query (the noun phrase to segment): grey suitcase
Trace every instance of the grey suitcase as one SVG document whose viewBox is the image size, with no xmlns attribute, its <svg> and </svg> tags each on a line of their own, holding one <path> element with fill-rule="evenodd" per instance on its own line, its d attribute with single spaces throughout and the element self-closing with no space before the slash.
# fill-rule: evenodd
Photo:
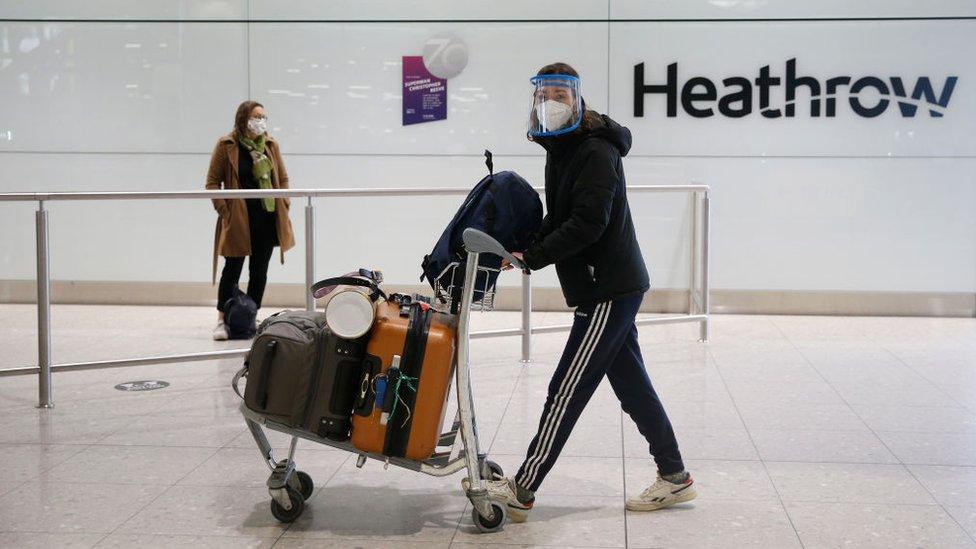
<svg viewBox="0 0 976 549">
<path fill-rule="evenodd" d="M 349 341 L 338 338 L 327 328 L 325 314 L 305 311 L 284 311 L 267 318 L 259 327 L 241 374 L 248 378 L 243 397 L 248 408 L 279 424 L 308 431 L 335 440 L 348 440 L 353 405 L 365 354 L 365 348 L 368 337 Z"/>
</svg>

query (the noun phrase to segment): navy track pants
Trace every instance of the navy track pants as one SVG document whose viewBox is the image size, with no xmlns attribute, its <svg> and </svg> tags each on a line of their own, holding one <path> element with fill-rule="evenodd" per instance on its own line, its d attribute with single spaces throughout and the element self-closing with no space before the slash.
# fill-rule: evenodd
<svg viewBox="0 0 976 549">
<path fill-rule="evenodd" d="M 608 379 L 625 412 L 631 417 L 648 443 L 660 474 L 667 475 L 682 471 L 684 467 L 671 424 L 647 374 L 640 350 L 635 318 L 644 295 L 638 294 L 596 304 L 577 308 L 567 344 L 549 386 L 547 398 L 537 433 L 529 447 L 526 458 L 514 480 L 521 486 L 536 492 L 558 457 L 582 411 L 605 375 Z"/>
</svg>

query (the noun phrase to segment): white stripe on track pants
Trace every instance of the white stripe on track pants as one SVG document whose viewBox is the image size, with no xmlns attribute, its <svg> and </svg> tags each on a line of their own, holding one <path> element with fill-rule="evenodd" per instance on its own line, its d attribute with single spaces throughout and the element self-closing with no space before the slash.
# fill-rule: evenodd
<svg viewBox="0 0 976 549">
<path fill-rule="evenodd" d="M 605 374 L 624 409 L 635 422 L 647 441 L 660 473 L 666 475 L 681 471 L 684 467 L 670 421 L 648 378 L 638 343 L 635 317 L 643 297 L 642 294 L 577 308 L 566 347 L 550 383 L 546 402 L 537 433 L 529 447 L 526 459 L 515 478 L 519 486 L 536 491 L 558 457 L 581 413 Z"/>
</svg>

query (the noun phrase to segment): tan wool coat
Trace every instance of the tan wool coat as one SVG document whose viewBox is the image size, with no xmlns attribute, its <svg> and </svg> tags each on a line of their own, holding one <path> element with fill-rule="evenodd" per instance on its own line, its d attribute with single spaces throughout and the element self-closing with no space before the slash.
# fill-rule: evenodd
<svg viewBox="0 0 976 549">
<path fill-rule="evenodd" d="M 216 282 L 217 259 L 218 255 L 226 257 L 243 257 L 251 254 L 249 221 L 245 201 L 241 199 L 213 199 L 213 204 L 219 216 L 216 224 L 214 245 L 212 283 Z M 241 189 L 238 171 L 239 149 L 233 133 L 220 138 L 214 148 L 207 176 L 206 185 L 207 190 L 234 189 Z M 284 263 L 284 252 L 295 245 L 294 234 L 288 214 L 290 203 L 289 198 L 275 198 L 276 225 L 279 244 L 281 263 Z M 287 189 L 289 180 L 277 141 L 268 136 L 265 153 L 272 162 L 272 184 L 275 189 Z"/>
</svg>

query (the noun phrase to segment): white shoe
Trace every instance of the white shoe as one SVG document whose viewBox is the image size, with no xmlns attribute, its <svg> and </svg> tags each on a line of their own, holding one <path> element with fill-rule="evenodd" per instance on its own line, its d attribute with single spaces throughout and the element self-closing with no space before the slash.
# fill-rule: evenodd
<svg viewBox="0 0 976 549">
<path fill-rule="evenodd" d="M 490 500 L 497 503 L 504 503 L 507 507 L 507 516 L 512 522 L 521 523 L 526 521 L 529 511 L 533 508 L 534 500 L 524 503 L 520 502 L 517 497 L 514 480 L 506 478 L 502 478 L 497 480 L 485 480 L 484 483 L 489 495 Z M 470 481 L 467 477 L 462 480 L 462 488 L 467 492 L 470 485 Z"/>
<path fill-rule="evenodd" d="M 684 482 L 676 484 L 663 479 L 659 476 L 656 482 L 647 488 L 638 496 L 627 499 L 625 507 L 630 511 L 650 511 L 665 508 L 680 503 L 695 499 L 697 494 L 692 477 L 689 473 Z"/>
<path fill-rule="evenodd" d="M 223 321 L 219 321 L 216 325 L 213 330 L 213 339 L 216 341 L 223 341 L 228 339 L 228 335 L 226 327 Z"/>
</svg>

